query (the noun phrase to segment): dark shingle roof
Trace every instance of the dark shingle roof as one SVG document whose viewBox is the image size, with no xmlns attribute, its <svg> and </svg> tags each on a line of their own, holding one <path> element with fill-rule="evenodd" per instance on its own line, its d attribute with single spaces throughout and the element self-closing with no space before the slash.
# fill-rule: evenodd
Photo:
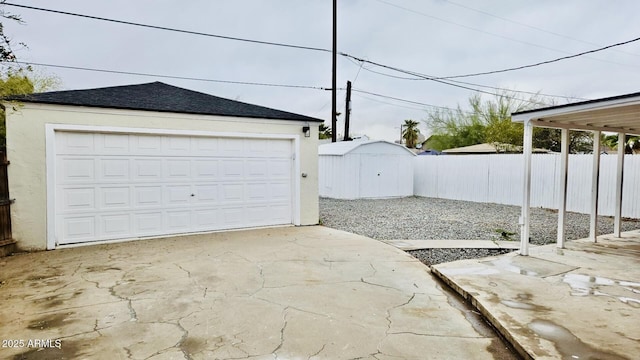
<svg viewBox="0 0 640 360">
<path fill-rule="evenodd" d="M 223 98 L 166 84 L 161 82 L 80 90 L 47 92 L 7 98 L 11 100 L 27 102 L 79 106 L 167 112 L 242 117 L 322 122 L 323 120 L 306 116 Z"/>
</svg>

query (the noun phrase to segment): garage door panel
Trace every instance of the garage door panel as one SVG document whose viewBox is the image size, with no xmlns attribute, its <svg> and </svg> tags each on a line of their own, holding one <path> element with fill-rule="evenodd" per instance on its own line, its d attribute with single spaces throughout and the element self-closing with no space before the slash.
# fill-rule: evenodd
<svg viewBox="0 0 640 360">
<path fill-rule="evenodd" d="M 127 155 L 131 153 L 130 146 L 130 136 L 126 134 L 95 134 L 96 141 L 96 152 L 102 155 Z"/>
<path fill-rule="evenodd" d="M 191 231 L 191 210 L 184 210 L 182 211 L 168 211 L 165 217 L 166 219 L 167 229 L 170 232 L 187 232 Z"/>
<path fill-rule="evenodd" d="M 91 158 L 72 158 L 66 157 L 61 159 L 59 165 L 62 169 L 59 171 L 58 182 L 66 183 L 73 182 L 91 182 L 95 181 L 95 164 L 96 160 Z"/>
<path fill-rule="evenodd" d="M 56 136 L 56 150 L 58 155 L 71 154 L 93 154 L 95 151 L 95 143 L 94 134 L 90 133 L 61 133 L 63 136 Z"/>
<path fill-rule="evenodd" d="M 203 185 L 195 185 L 195 195 L 193 199 L 194 204 L 198 205 L 205 204 L 214 204 L 219 201 L 219 197 L 218 193 L 219 189 L 219 185 L 215 184 L 207 184 Z"/>
<path fill-rule="evenodd" d="M 173 159 L 171 160 L 166 160 L 166 169 L 165 178 L 170 179 L 191 179 L 191 160 L 187 159 Z"/>
<path fill-rule="evenodd" d="M 163 155 L 170 156 L 189 156 L 191 153 L 191 137 L 163 137 Z"/>
<path fill-rule="evenodd" d="M 229 138 L 219 138 L 219 156 L 228 157 L 235 157 L 240 156 L 244 157 L 245 147 L 244 143 L 245 139 Z"/>
<path fill-rule="evenodd" d="M 244 200 L 244 188 L 243 184 L 223 184 L 221 187 L 221 191 L 220 198 L 222 202 L 240 202 Z"/>
<path fill-rule="evenodd" d="M 268 143 L 267 151 L 270 156 L 277 157 L 287 157 L 292 153 L 291 146 L 291 142 L 286 140 L 275 140 Z"/>
<path fill-rule="evenodd" d="M 135 186 L 133 192 L 134 190 L 135 208 L 152 207 L 157 207 L 162 205 L 162 186 Z"/>
<path fill-rule="evenodd" d="M 137 135 L 133 136 L 132 149 L 132 155 L 148 155 L 157 156 L 162 154 L 162 137 L 154 135 Z"/>
<path fill-rule="evenodd" d="M 124 187 L 100 187 L 100 209 L 107 209 L 111 210 L 118 209 L 124 209 L 128 210 L 131 206 L 131 190 L 129 186 Z"/>
<path fill-rule="evenodd" d="M 269 195 L 268 190 L 269 185 L 266 183 L 251 183 L 246 185 L 247 193 L 247 200 L 252 201 L 265 201 L 269 199 Z"/>
<path fill-rule="evenodd" d="M 221 181 L 230 180 L 235 180 L 242 179 L 244 175 L 244 160 L 238 159 L 231 159 L 227 160 L 221 160 Z"/>
<path fill-rule="evenodd" d="M 218 173 L 219 160 L 196 160 L 194 163 L 194 174 L 195 180 L 214 180 L 218 177 L 219 171 Z"/>
<path fill-rule="evenodd" d="M 269 196 L 272 199 L 280 201 L 288 201 L 291 197 L 291 193 L 289 183 L 281 182 L 273 182 L 275 183 L 270 183 L 268 188 Z"/>
<path fill-rule="evenodd" d="M 279 205 L 275 204 L 270 206 L 269 211 L 269 218 L 273 224 L 286 224 L 290 223 L 291 206 L 288 204 L 283 204 Z"/>
<path fill-rule="evenodd" d="M 272 225 L 288 224 L 292 222 L 293 162 L 291 140 L 192 137 L 184 136 L 121 134 L 103 134 L 56 132 L 55 181 L 55 209 L 56 237 L 59 245 L 101 240 L 156 236 L 160 235 Z"/>
<path fill-rule="evenodd" d="M 194 224 L 197 229 L 203 231 L 216 228 L 219 226 L 218 215 L 218 209 L 209 209 L 207 210 L 198 210 L 194 211 Z"/>
<path fill-rule="evenodd" d="M 93 187 L 89 188 L 85 187 L 77 188 L 62 188 L 62 201 L 61 208 L 62 212 L 85 211 L 95 209 L 95 190 Z"/>
<path fill-rule="evenodd" d="M 247 180 L 268 179 L 268 163 L 263 160 L 247 160 L 245 163 L 246 169 L 245 171 Z"/>
<path fill-rule="evenodd" d="M 125 236 L 132 233 L 130 216 L 127 212 L 127 214 L 118 214 L 104 215 L 100 216 L 100 232 L 104 238 L 112 238 L 116 237 Z"/>
<path fill-rule="evenodd" d="M 248 206 L 246 212 L 247 224 L 251 224 L 251 226 L 257 226 L 264 225 L 270 223 L 269 209 L 269 205 L 255 205 L 253 206 Z"/>
<path fill-rule="evenodd" d="M 140 236 L 156 234 L 161 234 L 163 230 L 162 228 L 163 220 L 163 213 L 159 211 L 158 212 L 138 213 L 133 213 L 133 218 L 134 230 L 136 234 Z"/>
<path fill-rule="evenodd" d="M 290 179 L 291 175 L 291 161 L 288 159 L 283 159 L 279 160 L 268 160 L 268 177 L 271 178 L 286 179 Z"/>
<path fill-rule="evenodd" d="M 130 162 L 128 159 L 114 158 L 104 158 L 99 159 L 100 167 L 99 165 L 100 172 L 99 170 L 98 178 L 103 181 L 130 181 Z"/>
<path fill-rule="evenodd" d="M 133 180 L 142 181 L 152 181 L 156 180 L 158 181 L 162 179 L 162 159 L 150 159 L 138 158 L 133 160 L 134 164 L 135 173 L 134 174 Z"/>
<path fill-rule="evenodd" d="M 243 215 L 244 211 L 243 207 L 225 207 L 220 210 L 221 214 L 220 218 L 221 222 L 220 224 L 222 228 L 231 228 L 242 227 L 244 218 Z"/>
<path fill-rule="evenodd" d="M 96 238 L 96 216 L 77 216 L 75 217 L 63 217 L 61 222 L 63 232 L 61 238 L 60 243 L 70 243 L 95 240 Z"/>
<path fill-rule="evenodd" d="M 211 138 L 196 137 L 194 140 L 194 156 L 216 156 L 220 155 L 219 152 L 219 139 L 215 138 Z"/>
<path fill-rule="evenodd" d="M 165 205 L 167 206 L 186 205 L 190 203 L 192 191 L 191 193 L 191 185 L 166 185 L 165 188 Z"/>
</svg>

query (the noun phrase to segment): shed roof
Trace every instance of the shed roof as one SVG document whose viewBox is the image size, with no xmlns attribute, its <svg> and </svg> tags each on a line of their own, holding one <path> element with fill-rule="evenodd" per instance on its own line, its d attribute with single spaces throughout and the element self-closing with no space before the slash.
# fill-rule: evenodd
<svg viewBox="0 0 640 360">
<path fill-rule="evenodd" d="M 346 141 L 331 143 L 323 144 L 319 146 L 318 153 L 320 155 L 344 155 L 353 151 L 360 147 L 369 145 L 374 144 L 383 144 L 386 146 L 390 146 L 400 148 L 407 152 L 407 153 L 416 156 L 413 152 L 402 145 L 397 144 L 382 140 L 368 140 L 366 141 Z"/>
<path fill-rule="evenodd" d="M 616 132 L 621 132 L 629 134 L 640 135 L 640 92 L 617 96 L 538 109 L 518 112 L 512 114 L 512 121 L 517 122 L 533 121 L 535 126 L 581 130 L 592 130 Z"/>
<path fill-rule="evenodd" d="M 158 82 L 80 90 L 46 92 L 10 97 L 6 99 L 24 102 L 64 105 L 152 111 L 208 115 L 289 120 L 297 121 L 322 122 L 323 120 L 311 117 L 219 97 Z"/>
</svg>

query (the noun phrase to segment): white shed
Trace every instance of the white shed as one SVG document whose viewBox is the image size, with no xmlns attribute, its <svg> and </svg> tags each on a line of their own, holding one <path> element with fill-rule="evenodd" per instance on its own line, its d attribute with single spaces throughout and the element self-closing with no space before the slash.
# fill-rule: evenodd
<svg viewBox="0 0 640 360">
<path fill-rule="evenodd" d="M 416 155 L 404 146 L 385 141 L 378 140 L 376 141 L 353 141 L 324 144 L 319 146 L 319 194 L 323 197 L 346 199 L 400 197 L 413 195 L 413 157 Z"/>
</svg>

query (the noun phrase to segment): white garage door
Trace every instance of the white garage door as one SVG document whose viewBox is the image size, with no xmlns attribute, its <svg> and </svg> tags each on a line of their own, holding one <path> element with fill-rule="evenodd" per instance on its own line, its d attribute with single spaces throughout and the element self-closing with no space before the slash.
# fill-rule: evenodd
<svg viewBox="0 0 640 360">
<path fill-rule="evenodd" d="M 56 240 L 59 245 L 102 240 L 143 237 L 170 234 L 287 224 L 293 223 L 292 189 L 293 148 L 291 139 L 257 139 L 210 137 L 56 132 L 55 183 Z"/>
</svg>

